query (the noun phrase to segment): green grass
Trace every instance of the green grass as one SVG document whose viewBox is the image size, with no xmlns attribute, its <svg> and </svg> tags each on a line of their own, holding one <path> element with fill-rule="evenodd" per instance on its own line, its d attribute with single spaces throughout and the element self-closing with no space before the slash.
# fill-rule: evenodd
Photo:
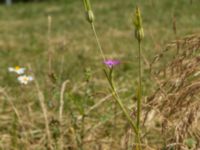
<svg viewBox="0 0 200 150">
<path fill-rule="evenodd" d="M 0 5 L 0 76 L 1 87 L 12 99 L 14 104 L 21 115 L 23 124 L 25 131 L 32 135 L 27 140 L 18 138 L 16 134 L 20 134 L 20 123 L 16 123 L 14 115 L 5 95 L 0 98 L 2 102 L 0 105 L 0 135 L 8 136 L 6 140 L 1 139 L 0 146 L 3 149 L 19 149 L 21 144 L 25 143 L 24 150 L 31 145 L 32 149 L 44 149 L 45 145 L 45 141 L 41 141 L 43 145 L 38 144 L 41 139 L 44 132 L 44 124 L 42 112 L 38 100 L 37 91 L 33 83 L 25 87 L 19 85 L 14 74 L 8 73 L 8 67 L 18 65 L 26 67 L 31 66 L 30 73 L 34 73 L 35 77 L 39 82 L 41 89 L 45 96 L 45 101 L 49 114 L 49 120 L 53 119 L 57 120 L 61 85 L 66 80 L 70 80 L 70 85 L 68 85 L 65 95 L 64 119 L 65 135 L 69 141 L 65 143 L 76 145 L 76 140 L 72 140 L 73 133 L 70 126 L 74 127 L 71 121 L 73 117 L 80 116 L 83 108 L 86 110 L 110 93 L 102 70 L 102 61 L 90 26 L 85 19 L 84 9 L 81 1 L 66 0 L 58 2 L 26 3 L 27 4 L 19 3 L 8 7 Z M 113 57 L 119 59 L 122 63 L 115 71 L 115 79 L 117 83 L 117 88 L 125 91 L 120 94 L 124 100 L 124 103 L 130 104 L 134 95 L 134 89 L 137 79 L 137 42 L 134 37 L 134 30 L 132 18 L 136 2 L 129 0 L 92 0 L 92 5 L 96 19 L 95 24 L 104 51 L 107 57 Z M 148 0 L 140 3 L 142 13 L 145 36 L 142 47 L 143 53 L 149 61 L 169 42 L 176 39 L 172 29 L 173 21 L 173 15 L 176 16 L 178 38 L 179 37 L 200 32 L 200 28 L 199 11 L 200 1 L 194 1 L 192 6 L 189 1 L 174 0 L 176 1 L 162 0 Z M 115 133 L 113 129 L 113 110 L 112 101 L 108 101 L 90 113 L 85 122 L 86 127 L 91 127 L 108 120 L 105 124 L 93 131 L 96 135 L 90 134 L 96 139 L 85 149 L 96 149 L 93 146 L 97 143 L 101 146 L 101 140 L 112 139 L 118 139 L 114 143 L 115 149 L 119 149 L 119 145 L 120 137 L 124 134 L 125 122 L 121 115 L 116 121 L 119 121 L 117 127 L 119 132 Z M 143 63 L 143 72 L 147 74 L 143 76 L 145 96 L 154 91 L 154 85 L 149 76 L 147 66 Z M 56 77 L 56 81 L 51 81 L 48 76 L 48 52 L 49 46 L 53 52 L 52 69 Z M 52 18 L 52 27 L 50 37 L 50 43 L 48 46 L 48 23 L 47 18 L 49 14 Z M 92 73 L 90 83 L 85 83 L 85 68 L 90 68 Z M 80 131 L 80 122 L 78 122 L 77 135 Z M 43 133 L 33 134 L 30 131 L 38 131 Z M 9 145 L 9 142 L 13 140 L 18 140 Z"/>
</svg>

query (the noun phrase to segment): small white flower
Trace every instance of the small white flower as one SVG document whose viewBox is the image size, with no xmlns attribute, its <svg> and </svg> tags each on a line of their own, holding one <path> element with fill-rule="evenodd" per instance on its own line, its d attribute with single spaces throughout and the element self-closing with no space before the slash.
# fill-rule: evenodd
<svg viewBox="0 0 200 150">
<path fill-rule="evenodd" d="M 21 84 L 25 84 L 25 85 L 32 81 L 33 81 L 33 77 L 31 76 L 21 75 L 23 76 L 20 76 L 17 78 L 18 80 Z"/>
<path fill-rule="evenodd" d="M 20 75 L 21 73 L 22 75 L 25 71 L 25 68 L 22 68 L 18 66 L 14 67 L 9 67 L 8 70 L 10 72 L 14 72 Z"/>
</svg>

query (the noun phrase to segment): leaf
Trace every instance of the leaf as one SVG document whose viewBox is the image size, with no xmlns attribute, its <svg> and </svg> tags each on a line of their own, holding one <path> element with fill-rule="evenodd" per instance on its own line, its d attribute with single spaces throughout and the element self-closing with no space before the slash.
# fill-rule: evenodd
<svg viewBox="0 0 200 150">
<path fill-rule="evenodd" d="M 184 141 L 184 142 L 188 147 L 190 149 L 194 148 L 196 144 L 197 143 L 195 139 L 191 138 L 189 138 Z"/>
</svg>

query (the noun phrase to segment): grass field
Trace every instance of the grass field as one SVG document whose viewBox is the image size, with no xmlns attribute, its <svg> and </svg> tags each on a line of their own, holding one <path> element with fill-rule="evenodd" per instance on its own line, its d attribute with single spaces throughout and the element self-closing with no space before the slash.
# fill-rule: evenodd
<svg viewBox="0 0 200 150">
<path fill-rule="evenodd" d="M 135 138 L 126 119 L 119 108 L 115 104 L 103 71 L 104 66 L 90 24 L 86 21 L 84 8 L 81 1 L 70 0 L 62 1 L 35 3 L 18 3 L 8 7 L 1 5 L 0 10 L 0 84 L 0 150 L 44 150 L 48 149 L 79 150 L 133 150 Z M 141 141 L 143 149 L 151 150 L 166 149 L 198 149 L 200 145 L 199 111 L 197 107 L 199 103 L 199 89 L 197 85 L 200 76 L 195 77 L 191 75 L 199 72 L 198 59 L 200 47 L 200 1 L 196 0 L 191 1 L 171 0 L 150 0 L 137 2 L 129 0 L 91 0 L 95 16 L 95 24 L 97 33 L 106 57 L 120 60 L 120 64 L 114 70 L 117 90 L 129 112 L 135 120 L 136 104 L 135 96 L 137 82 L 138 60 L 137 41 L 134 36 L 134 26 L 132 22 L 135 6 L 139 3 L 142 14 L 145 37 L 142 43 L 142 72 L 143 94 L 142 121 L 146 119 L 141 130 Z M 34 81 L 27 85 L 22 85 L 17 81 L 15 73 L 8 72 L 8 67 L 16 66 L 25 67 L 27 74 L 34 76 Z M 186 72 L 188 67 L 182 69 L 183 73 L 178 74 L 178 69 L 169 64 L 181 59 L 184 64 L 190 64 L 189 68 L 195 68 L 190 73 L 190 77 Z M 179 88 L 173 89 L 168 82 L 170 78 L 177 79 L 185 74 L 184 81 Z M 156 78 L 150 72 L 150 64 L 159 53 L 163 54 L 155 64 L 154 70 Z M 186 42 L 180 48 L 180 56 L 176 52 L 176 44 L 178 40 Z M 168 103 L 170 100 L 176 102 L 180 99 L 189 102 L 179 105 L 181 103 Z M 194 52 L 188 58 L 184 54 L 191 48 Z M 169 44 L 172 45 L 166 55 L 162 53 Z M 197 121 L 185 122 L 180 120 L 185 117 Z M 166 75 L 160 78 L 159 70 L 165 70 Z M 163 114 L 172 108 L 176 111 L 170 111 L 174 116 Z M 63 101 L 62 121 L 60 119 L 61 101 Z M 170 69 L 174 71 L 176 76 L 168 74 Z M 155 92 L 164 91 L 164 96 Z M 152 112 L 150 116 L 146 117 L 148 112 Z M 179 128 L 185 129 L 179 133 Z M 195 85 L 194 89 L 188 87 Z M 194 112 L 191 117 L 189 112 Z M 188 101 L 188 94 L 191 97 Z M 176 26 L 176 35 L 174 28 Z M 175 126 L 180 123 L 180 126 Z"/>
</svg>

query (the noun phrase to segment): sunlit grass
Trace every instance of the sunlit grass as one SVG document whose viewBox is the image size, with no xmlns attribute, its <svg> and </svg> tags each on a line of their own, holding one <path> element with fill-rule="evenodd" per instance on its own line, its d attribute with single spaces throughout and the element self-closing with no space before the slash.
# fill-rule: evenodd
<svg viewBox="0 0 200 150">
<path fill-rule="evenodd" d="M 25 147 L 29 147 L 30 143 L 38 148 L 44 133 L 44 125 L 43 114 L 38 101 L 38 93 L 42 92 L 47 109 L 50 123 L 58 121 L 60 102 L 61 87 L 65 81 L 69 81 L 64 90 L 63 119 L 63 131 L 74 149 L 82 144 L 79 136 L 84 133 L 85 139 L 97 144 L 104 143 L 108 139 L 107 143 L 113 143 L 112 139 L 117 139 L 112 146 L 119 149 L 119 142 L 124 135 L 124 131 L 126 122 L 118 109 L 117 119 L 118 123 L 116 127 L 119 132 L 115 132 L 113 120 L 116 114 L 112 111 L 114 107 L 107 86 L 102 69 L 103 62 L 98 52 L 98 48 L 92 31 L 89 25 L 85 20 L 84 9 L 81 1 L 68 1 L 33 3 L 19 3 L 9 7 L 0 5 L 0 56 L 1 60 L 0 67 L 1 94 L 0 98 L 3 102 L 0 106 L 2 124 L 0 128 L 0 132 L 6 136 L 12 136 L 12 146 L 19 150 L 25 142 Z M 135 101 L 135 92 L 137 84 L 138 58 L 137 59 L 138 47 L 137 42 L 134 37 L 134 28 L 132 25 L 132 17 L 136 3 L 130 0 L 123 1 L 93 0 L 93 5 L 94 13 L 96 17 L 95 24 L 99 39 L 101 43 L 106 57 L 111 58 L 118 58 L 121 63 L 115 70 L 114 78 L 116 82 L 116 86 L 123 101 L 128 106 Z M 192 6 L 189 1 L 149 0 L 141 3 L 140 6 L 142 12 L 145 35 L 142 47 L 142 54 L 150 62 L 156 54 L 161 51 L 165 44 L 172 40 L 176 40 L 173 30 L 173 16 L 176 16 L 177 32 L 177 36 L 181 37 L 186 35 L 200 32 L 199 9 L 200 2 L 195 0 Z M 26 86 L 21 86 L 12 75 L 8 71 L 8 67 L 17 65 L 27 67 L 38 83 L 40 88 L 35 87 L 34 81 Z M 142 57 L 142 78 L 144 87 L 143 90 L 144 97 L 152 93 L 155 89 L 155 83 L 149 75 L 149 67 Z M 50 128 L 53 138 L 52 144 L 56 141 L 59 135 L 57 124 L 51 124 Z M 49 74 L 48 65 L 48 51 L 50 47 L 52 54 L 52 74 Z M 51 33 L 48 36 L 48 16 L 52 16 Z M 19 139 L 17 134 L 20 134 L 19 128 L 31 137 L 22 135 L 23 139 Z M 9 142 L 5 138 L 0 144 L 3 147 L 9 147 Z M 17 113 L 13 111 L 12 103 L 19 110 L 20 118 L 18 118 Z M 84 120 L 80 119 L 83 114 L 88 112 L 90 110 Z M 99 102 L 103 103 L 92 109 L 91 108 Z M 88 82 L 86 79 L 88 75 L 86 70 L 90 70 Z M 90 126 L 95 135 L 90 134 Z M 86 127 L 79 126 L 84 122 Z M 5 125 L 10 127 L 4 130 Z M 168 59 L 162 61 L 168 63 Z M 154 139 L 159 139 L 156 135 Z M 96 137 L 96 139 L 91 139 L 91 137 Z M 157 140 L 159 144 L 163 142 Z M 108 95 L 108 99 L 104 100 Z M 27 114 L 23 115 L 25 111 Z"/>
</svg>

